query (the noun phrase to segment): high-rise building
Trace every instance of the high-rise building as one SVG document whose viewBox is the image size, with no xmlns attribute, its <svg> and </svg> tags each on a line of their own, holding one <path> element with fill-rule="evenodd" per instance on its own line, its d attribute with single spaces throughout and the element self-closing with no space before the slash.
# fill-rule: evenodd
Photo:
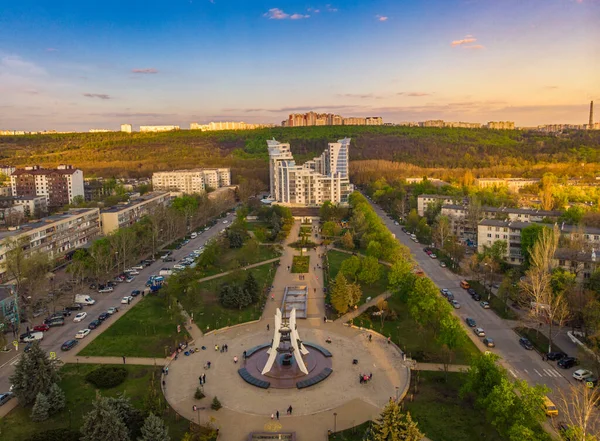
<svg viewBox="0 0 600 441">
<path fill-rule="evenodd" d="M 592 129 L 594 128 L 594 114 L 593 101 L 591 101 L 590 104 L 589 124 L 589 128 Z"/>
<path fill-rule="evenodd" d="M 204 193 L 207 187 L 215 189 L 231 185 L 231 174 L 229 168 L 218 168 L 216 169 L 205 169 L 179 170 L 153 173 L 152 182 L 154 190 L 175 191 L 182 192 L 187 194 Z"/>
<path fill-rule="evenodd" d="M 143 195 L 138 198 L 130 200 L 127 204 L 120 204 L 102 211 L 100 214 L 101 220 L 101 225 L 103 234 L 107 235 L 121 228 L 130 226 L 139 221 L 145 216 L 152 213 L 159 205 L 166 206 L 171 200 L 170 194 L 166 192 L 151 192 Z"/>
<path fill-rule="evenodd" d="M 132 133 L 132 125 L 130 124 L 121 124 L 120 128 L 121 130 L 121 132 L 130 133 Z"/>
<path fill-rule="evenodd" d="M 289 127 L 314 126 L 337 125 L 383 125 L 382 117 L 351 117 L 345 118 L 339 115 L 335 115 L 330 113 L 325 113 L 319 114 L 313 111 L 311 111 L 304 114 L 290 114 L 287 120 L 282 121 L 282 127 Z"/>
<path fill-rule="evenodd" d="M 61 207 L 72 203 L 74 198 L 80 196 L 84 199 L 84 186 L 83 171 L 74 168 L 70 165 L 61 165 L 56 169 L 44 169 L 37 165 L 15 170 L 12 174 L 11 179 L 12 194 L 19 197 L 24 196 L 42 196 L 46 197 L 48 207 Z"/>
<path fill-rule="evenodd" d="M 180 126 L 171 125 L 168 125 L 164 126 L 140 126 L 140 132 L 162 132 L 175 131 L 180 130 Z"/>
<path fill-rule="evenodd" d="M 274 203 L 291 206 L 320 206 L 326 201 L 344 204 L 348 203 L 348 196 L 354 190 L 348 179 L 348 168 L 350 139 L 346 138 L 335 143 L 329 143 L 327 148 L 322 155 L 307 162 L 301 166 L 296 164 L 290 149 L 290 144 L 279 142 L 275 140 L 268 140 L 270 183 L 270 196 Z"/>
<path fill-rule="evenodd" d="M 514 130 L 515 128 L 515 123 L 511 121 L 497 121 L 499 122 L 489 121 L 487 125 L 488 130 L 489 129 L 504 130 Z"/>
</svg>

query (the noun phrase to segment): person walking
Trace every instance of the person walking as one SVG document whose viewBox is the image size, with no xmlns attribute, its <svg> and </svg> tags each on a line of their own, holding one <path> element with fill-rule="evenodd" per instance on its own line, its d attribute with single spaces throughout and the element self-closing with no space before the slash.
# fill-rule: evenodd
<svg viewBox="0 0 600 441">
<path fill-rule="evenodd" d="M 292 415 L 292 406 L 290 405 L 287 410 L 287 414 Z"/>
<path fill-rule="evenodd" d="M 236 365 L 238 361 L 238 357 L 236 356 L 234 356 L 233 360 Z"/>
<path fill-rule="evenodd" d="M 202 385 L 203 383 L 202 375 L 200 375 L 199 378 L 199 384 Z"/>
<path fill-rule="evenodd" d="M 276 419 L 279 420 L 279 417 L 280 415 L 278 410 L 276 410 Z"/>
<path fill-rule="evenodd" d="M 271 330 L 270 329 L 270 325 L 268 323 L 267 325 L 266 328 L 267 326 L 267 331 Z"/>
<path fill-rule="evenodd" d="M 123 360 L 123 364 L 126 364 L 126 358 L 123 354 L 122 358 Z"/>
<path fill-rule="evenodd" d="M 167 367 L 169 366 L 165 367 L 165 375 L 168 375 L 169 367 Z"/>
<path fill-rule="evenodd" d="M 271 420 L 274 420 L 274 415 L 272 412 L 271 416 Z"/>
</svg>

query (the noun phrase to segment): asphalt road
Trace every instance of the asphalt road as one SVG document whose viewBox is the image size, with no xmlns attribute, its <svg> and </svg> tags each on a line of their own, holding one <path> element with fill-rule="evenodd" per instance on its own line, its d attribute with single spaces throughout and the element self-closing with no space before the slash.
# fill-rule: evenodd
<svg viewBox="0 0 600 441">
<path fill-rule="evenodd" d="M 71 316 L 65 318 L 65 325 L 61 327 L 55 327 L 46 332 L 40 346 L 49 353 L 55 351 L 59 359 L 64 352 L 59 349 L 66 340 L 73 339 L 79 330 L 87 328 L 90 322 L 96 319 L 103 312 L 112 307 L 118 307 L 120 311 L 105 321 L 103 325 L 96 329 L 87 338 L 94 334 L 99 334 L 110 326 L 126 308 L 132 308 L 141 296 L 136 297 L 130 305 L 120 303 L 122 298 L 130 294 L 132 290 L 143 290 L 150 275 L 157 275 L 162 267 L 172 267 L 176 262 L 170 262 L 166 263 L 159 259 L 151 265 L 141 270 L 139 275 L 135 276 L 135 280 L 130 283 L 118 283 L 113 292 L 102 294 L 85 289 L 83 294 L 88 294 L 97 302 L 93 305 L 84 307 L 83 311 L 87 312 L 87 316 L 82 322 L 76 323 L 72 321 L 77 311 L 72 312 Z M 208 230 L 203 232 L 179 250 L 173 250 L 173 256 L 177 261 L 191 253 L 195 249 L 203 245 L 231 224 L 235 216 L 228 214 Z M 18 353 L 0 366 L 0 392 L 8 391 L 10 384 L 9 378 L 26 344 L 20 343 Z M 46 316 L 41 316 L 34 320 L 34 325 L 41 324 Z M 227 225 L 222 222 L 228 220 Z"/>
<path fill-rule="evenodd" d="M 380 207 L 371 202 L 374 209 L 388 228 L 402 244 L 408 247 L 413 255 L 415 260 L 431 280 L 440 288 L 446 288 L 450 290 L 461 305 L 461 309 L 454 309 L 455 314 L 460 318 L 467 333 L 483 351 L 488 350 L 500 356 L 504 365 L 513 377 L 526 380 L 530 384 L 546 384 L 551 390 L 579 382 L 572 378 L 572 373 L 578 368 L 562 369 L 557 367 L 556 362 L 548 361 L 542 361 L 541 355 L 535 350 L 526 350 L 518 343 L 519 337 L 506 322 L 489 309 L 483 309 L 477 301 L 472 300 L 471 296 L 459 286 L 462 278 L 449 270 L 441 267 L 437 259 L 431 259 L 423 250 L 426 245 L 413 242 L 407 234 L 402 231 L 402 226 L 395 224 Z M 476 337 L 472 329 L 464 322 L 467 317 L 473 318 L 479 327 L 483 328 L 487 336 L 492 338 L 496 344 L 496 348 L 486 348 L 482 342 L 483 338 Z"/>
</svg>

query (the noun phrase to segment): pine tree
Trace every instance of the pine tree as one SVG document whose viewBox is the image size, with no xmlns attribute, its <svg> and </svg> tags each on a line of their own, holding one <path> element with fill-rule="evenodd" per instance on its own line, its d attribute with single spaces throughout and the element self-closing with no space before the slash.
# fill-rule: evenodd
<svg viewBox="0 0 600 441">
<path fill-rule="evenodd" d="M 222 405 L 216 396 L 215 396 L 211 404 L 211 409 L 217 411 L 222 408 Z"/>
<path fill-rule="evenodd" d="M 16 366 L 14 374 L 10 378 L 11 383 L 14 385 L 13 392 L 18 399 L 20 404 L 24 406 L 32 406 L 36 400 L 38 393 L 47 394 L 52 384 L 59 382 L 59 377 L 55 366 L 44 351 L 40 348 L 39 344 L 36 340 L 32 346 L 30 351 L 22 355 Z"/>
<path fill-rule="evenodd" d="M 50 404 L 46 395 L 40 392 L 37 396 L 36 400 L 31 413 L 31 417 L 32 421 L 37 422 L 45 421 L 49 418 L 50 412 Z"/>
<path fill-rule="evenodd" d="M 347 280 L 342 272 L 338 272 L 333 285 L 331 292 L 331 302 L 333 306 L 339 313 L 343 313 L 347 312 L 349 307 L 350 301 L 350 292 Z"/>
<path fill-rule="evenodd" d="M 99 397 L 93 404 L 93 408 L 89 413 L 84 416 L 84 421 L 81 430 L 82 436 L 80 441 L 104 441 L 108 440 L 115 441 L 129 441 L 129 434 L 127 428 L 114 407 L 108 399 L 104 397 Z"/>
<path fill-rule="evenodd" d="M 112 409 L 113 408 L 117 414 L 120 420 L 124 423 L 128 430 L 129 435 L 131 439 L 135 439 L 141 434 L 141 428 L 144 423 L 144 417 L 141 411 L 132 405 L 128 397 L 119 396 L 117 397 L 107 397 L 106 399 Z M 152 386 L 150 386 L 151 390 Z"/>
<path fill-rule="evenodd" d="M 141 429 L 141 437 L 138 438 L 138 441 L 170 441 L 170 437 L 168 434 L 168 429 L 165 425 L 163 420 L 152 413 L 151 412 L 145 420 L 144 424 Z"/>
<path fill-rule="evenodd" d="M 409 413 L 403 414 L 398 404 L 394 401 L 390 400 L 382 412 L 380 416 L 373 425 L 367 441 L 420 441 L 424 436 L 419 430 L 416 422 L 413 421 Z"/>
<path fill-rule="evenodd" d="M 66 404 L 65 395 L 61 388 L 55 383 L 53 383 L 48 392 L 47 396 L 50 408 L 50 413 L 54 414 L 60 411 L 64 408 Z"/>
<path fill-rule="evenodd" d="M 260 292 L 258 284 L 255 278 L 252 273 L 253 272 L 248 272 L 248 276 L 244 282 L 244 288 L 250 295 L 253 303 L 258 301 Z"/>
</svg>

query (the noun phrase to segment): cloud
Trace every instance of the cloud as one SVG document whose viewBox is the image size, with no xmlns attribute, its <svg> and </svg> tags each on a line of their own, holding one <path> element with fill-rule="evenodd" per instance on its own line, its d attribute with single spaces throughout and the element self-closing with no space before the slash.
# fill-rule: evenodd
<svg viewBox="0 0 600 441">
<path fill-rule="evenodd" d="M 399 95 L 411 97 L 421 97 L 433 95 L 431 93 L 421 92 L 400 92 L 396 94 Z"/>
<path fill-rule="evenodd" d="M 338 9 L 333 7 L 329 4 L 327 4 L 326 7 L 327 11 L 330 12 L 338 12 Z"/>
<path fill-rule="evenodd" d="M 375 17 L 378 21 L 383 22 L 387 21 L 389 18 L 390 17 L 380 15 L 376 15 Z"/>
<path fill-rule="evenodd" d="M 452 47 L 461 46 L 467 44 L 473 43 L 477 41 L 478 40 L 471 35 L 466 35 L 463 39 L 457 40 L 452 41 L 451 44 Z"/>
<path fill-rule="evenodd" d="M 468 49 L 478 50 L 480 49 L 484 49 L 486 48 L 482 45 L 479 44 L 475 45 L 467 45 L 463 46 L 463 48 Z"/>
<path fill-rule="evenodd" d="M 131 72 L 137 74 L 154 74 L 158 73 L 158 70 L 154 68 L 136 68 L 131 70 Z"/>
<path fill-rule="evenodd" d="M 350 93 L 347 93 L 343 94 L 338 94 L 335 96 L 346 98 L 370 99 L 381 99 L 385 98 L 384 96 L 376 95 L 372 93 L 358 94 Z"/>
<path fill-rule="evenodd" d="M 266 12 L 263 16 L 271 20 L 287 20 L 285 19 L 296 20 L 305 19 L 310 17 L 310 15 L 306 15 L 297 13 L 291 15 L 278 8 L 273 8 Z"/>
<path fill-rule="evenodd" d="M 89 98 L 98 98 L 104 100 L 108 100 L 112 98 L 107 94 L 91 93 L 83 93 L 82 95 Z"/>
<path fill-rule="evenodd" d="M 0 74 L 3 71 L 8 71 L 11 73 L 22 75 L 46 75 L 46 70 L 38 66 L 34 63 L 25 60 L 19 56 L 15 55 L 5 55 L 0 57 Z"/>
<path fill-rule="evenodd" d="M 308 10 L 307 11 L 312 13 L 317 14 L 321 12 L 320 9 L 315 9 L 310 7 L 306 9 Z"/>
</svg>

